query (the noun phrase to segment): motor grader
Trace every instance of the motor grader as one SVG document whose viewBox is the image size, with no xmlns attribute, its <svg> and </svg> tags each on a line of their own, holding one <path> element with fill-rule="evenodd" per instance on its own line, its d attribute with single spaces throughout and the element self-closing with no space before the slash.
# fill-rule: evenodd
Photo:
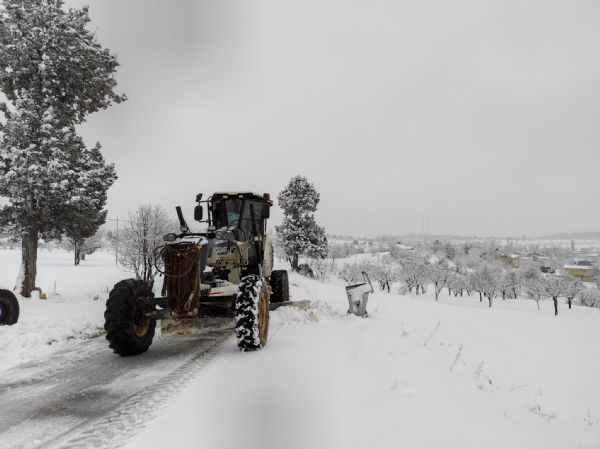
<svg viewBox="0 0 600 449">
<path fill-rule="evenodd" d="M 166 319 L 180 320 L 194 318 L 201 320 L 213 317 L 234 317 L 238 347 L 243 351 L 256 350 L 266 346 L 268 334 L 270 302 L 289 301 L 288 275 L 286 270 L 273 270 L 273 255 L 272 244 L 266 233 L 266 226 L 272 204 L 269 194 L 259 194 L 248 192 L 218 192 L 203 201 L 202 194 L 198 194 L 193 219 L 208 226 L 204 232 L 191 232 L 178 205 L 176 209 L 180 225 L 180 233 L 171 233 L 164 236 L 165 244 L 155 248 L 154 255 L 164 278 L 160 297 L 154 296 L 151 286 L 141 280 L 127 279 L 116 284 L 110 294 L 106 304 L 105 319 L 106 338 L 114 352 L 122 356 L 136 355 L 147 351 L 153 340 L 157 320 Z M 205 205 L 207 209 L 207 218 L 203 219 Z"/>
</svg>

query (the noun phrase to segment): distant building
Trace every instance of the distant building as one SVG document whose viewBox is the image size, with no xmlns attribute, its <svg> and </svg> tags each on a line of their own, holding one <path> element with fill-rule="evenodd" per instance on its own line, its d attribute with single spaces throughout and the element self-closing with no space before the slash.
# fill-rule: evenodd
<svg viewBox="0 0 600 449">
<path fill-rule="evenodd" d="M 554 274 L 556 273 L 556 269 L 554 267 L 550 266 L 541 266 L 540 268 L 543 273 Z"/>
<path fill-rule="evenodd" d="M 515 254 L 503 254 L 501 255 L 500 256 L 500 260 L 506 264 L 514 268 L 519 268 L 520 262 L 520 256 Z"/>
<path fill-rule="evenodd" d="M 541 253 L 537 252 L 531 252 L 524 255 L 523 256 L 524 259 L 530 259 L 535 261 L 542 260 L 547 260 L 550 258 L 549 257 Z"/>
<path fill-rule="evenodd" d="M 564 269 L 565 273 L 569 274 L 577 278 L 583 282 L 592 282 L 593 278 L 593 267 L 584 265 L 564 265 Z"/>
</svg>

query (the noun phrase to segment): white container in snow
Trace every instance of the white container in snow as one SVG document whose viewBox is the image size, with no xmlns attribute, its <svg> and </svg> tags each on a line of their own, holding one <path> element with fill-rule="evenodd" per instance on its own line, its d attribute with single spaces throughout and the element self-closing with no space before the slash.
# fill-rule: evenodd
<svg viewBox="0 0 600 449">
<path fill-rule="evenodd" d="M 349 303 L 349 308 L 347 312 L 348 316 L 350 313 L 367 318 L 368 314 L 366 310 L 369 294 L 374 292 L 370 279 L 367 273 L 363 271 L 362 274 L 365 282 L 360 284 L 351 285 L 346 287 L 346 291 Z"/>
</svg>

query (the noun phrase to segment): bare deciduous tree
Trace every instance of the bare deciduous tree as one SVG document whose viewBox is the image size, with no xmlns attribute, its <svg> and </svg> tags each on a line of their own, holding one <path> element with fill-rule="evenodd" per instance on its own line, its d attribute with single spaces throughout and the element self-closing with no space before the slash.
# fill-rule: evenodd
<svg viewBox="0 0 600 449">
<path fill-rule="evenodd" d="M 176 228 L 176 224 L 160 206 L 152 205 L 140 205 L 134 214 L 129 214 L 129 220 L 119 239 L 119 250 L 118 259 L 121 266 L 134 273 L 136 277 L 152 285 L 161 261 L 155 261 L 154 248 L 164 243 L 162 237 Z"/>
</svg>

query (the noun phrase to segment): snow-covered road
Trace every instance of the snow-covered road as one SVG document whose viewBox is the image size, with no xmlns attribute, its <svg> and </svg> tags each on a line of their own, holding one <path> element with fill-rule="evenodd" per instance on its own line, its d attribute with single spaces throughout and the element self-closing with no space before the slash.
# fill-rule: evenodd
<svg viewBox="0 0 600 449">
<path fill-rule="evenodd" d="M 156 405 L 162 403 L 189 381 L 211 360 L 214 350 L 233 335 L 230 328 L 182 336 L 176 335 L 157 338 L 149 352 L 136 357 L 119 357 L 112 354 L 104 337 L 77 343 L 40 360 L 24 364 L 4 372 L 0 380 L 0 402 L 2 409 L 0 416 L 0 449 L 69 447 L 76 448 L 97 447 L 99 440 L 104 445 L 116 446 L 135 432 L 139 423 L 153 416 Z"/>
</svg>

